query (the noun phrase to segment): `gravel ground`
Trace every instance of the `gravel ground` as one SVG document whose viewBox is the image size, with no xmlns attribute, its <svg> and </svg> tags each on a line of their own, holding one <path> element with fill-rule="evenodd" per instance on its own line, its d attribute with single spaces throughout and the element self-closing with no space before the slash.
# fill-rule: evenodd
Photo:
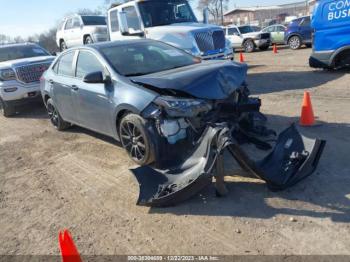
<svg viewBox="0 0 350 262">
<path fill-rule="evenodd" d="M 350 76 L 346 71 L 334 72 L 309 69 L 307 62 L 311 49 L 294 51 L 282 48 L 276 56 L 270 51 L 245 55 L 250 68 L 248 82 L 252 93 L 263 98 L 263 112 L 269 116 L 270 125 L 280 132 L 298 119 L 304 90 L 311 92 L 315 112 L 321 125 L 303 130 L 307 135 L 326 139 L 328 143 L 316 174 L 286 192 L 271 193 L 261 181 L 239 176 L 227 179 L 230 193 L 226 198 L 216 199 L 213 188 L 208 188 L 196 197 L 176 207 L 164 209 L 139 207 L 135 205 L 138 193 L 138 184 L 129 171 L 133 165 L 124 152 L 113 140 L 78 127 L 59 133 L 52 128 L 42 106 L 27 107 L 22 114 L 10 119 L 0 118 L 0 235 L 2 239 L 0 246 L 0 254 L 13 255 L 38 255 L 59 254 L 57 238 L 59 230 L 67 228 L 71 231 L 80 252 L 87 255 L 140 254 L 211 254 L 215 255 L 270 254 L 286 255 L 295 254 L 313 255 L 328 254 L 350 254 L 350 167 L 349 163 L 350 139 Z"/>
</svg>

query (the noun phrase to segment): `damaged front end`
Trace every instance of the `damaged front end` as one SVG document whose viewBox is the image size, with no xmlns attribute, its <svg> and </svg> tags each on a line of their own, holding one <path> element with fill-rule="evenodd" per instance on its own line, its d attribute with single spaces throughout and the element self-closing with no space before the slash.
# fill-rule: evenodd
<svg viewBox="0 0 350 262">
<path fill-rule="evenodd" d="M 161 95 L 142 113 L 142 117 L 153 123 L 149 127 L 156 150 L 156 163 L 151 166 L 145 166 L 132 170 L 140 185 L 140 193 L 137 205 L 163 207 L 175 205 L 195 195 L 201 190 L 212 183 L 213 177 L 223 177 L 223 153 L 227 150 L 230 154 L 242 167 L 253 175 L 265 181 L 271 190 L 283 190 L 294 185 L 314 172 L 324 148 L 325 141 L 309 139 L 301 135 L 294 125 L 280 134 L 274 148 L 270 145 L 270 140 L 276 140 L 276 133 L 265 126 L 267 119 L 260 112 L 261 103 L 260 99 L 251 97 L 244 81 L 222 85 L 230 95 L 217 97 L 213 99 L 201 96 L 189 91 L 197 88 L 189 88 L 185 91 L 172 89 L 165 89 L 154 85 L 155 80 L 150 87 L 150 81 L 142 81 L 138 78 L 138 83 L 158 91 Z M 254 143 L 259 150 L 271 150 L 270 154 L 261 161 L 253 161 L 240 146 L 246 143 Z M 224 72 L 217 71 L 212 75 L 217 79 Z M 229 91 L 227 86 L 235 87 Z"/>
</svg>

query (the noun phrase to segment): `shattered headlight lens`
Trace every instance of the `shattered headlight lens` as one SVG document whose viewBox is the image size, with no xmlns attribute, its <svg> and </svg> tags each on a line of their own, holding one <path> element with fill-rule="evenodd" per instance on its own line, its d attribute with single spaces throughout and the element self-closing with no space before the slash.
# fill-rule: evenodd
<svg viewBox="0 0 350 262">
<path fill-rule="evenodd" d="M 170 117 L 189 117 L 187 118 L 196 117 L 198 114 L 203 113 L 212 110 L 212 108 L 211 104 L 204 100 L 196 99 L 186 99 L 166 96 L 162 96 L 157 98 L 154 102 L 158 105 L 164 108 L 167 113 Z"/>
<path fill-rule="evenodd" d="M 16 79 L 16 75 L 14 71 L 15 70 L 13 70 L 9 68 L 10 69 L 1 69 L 0 72 L 0 80 L 5 81 L 14 80 Z"/>
</svg>

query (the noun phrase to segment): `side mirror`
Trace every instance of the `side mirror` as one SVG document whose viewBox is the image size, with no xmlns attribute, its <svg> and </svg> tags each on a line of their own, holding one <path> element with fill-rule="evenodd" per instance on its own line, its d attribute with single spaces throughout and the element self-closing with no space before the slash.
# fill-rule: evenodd
<svg viewBox="0 0 350 262">
<path fill-rule="evenodd" d="M 96 72 L 93 72 L 86 75 L 85 76 L 83 79 L 83 82 L 93 84 L 107 84 L 111 83 L 111 79 L 110 76 L 108 76 L 104 77 L 104 74 L 100 71 Z"/>
<path fill-rule="evenodd" d="M 203 23 L 205 24 L 209 24 L 209 9 L 207 8 L 206 7 L 203 11 Z"/>
<path fill-rule="evenodd" d="M 53 56 L 57 56 L 57 53 L 55 52 L 51 52 L 52 57 Z"/>
<path fill-rule="evenodd" d="M 128 25 L 127 20 L 126 12 L 123 11 L 118 13 L 119 19 L 120 31 L 122 35 L 128 35 L 129 33 L 129 29 Z"/>
</svg>

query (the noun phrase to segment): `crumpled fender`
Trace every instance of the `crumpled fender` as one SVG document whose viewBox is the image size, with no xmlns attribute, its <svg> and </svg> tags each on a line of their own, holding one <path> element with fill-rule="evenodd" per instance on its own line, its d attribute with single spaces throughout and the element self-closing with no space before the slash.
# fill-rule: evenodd
<svg viewBox="0 0 350 262">
<path fill-rule="evenodd" d="M 314 172 L 321 156 L 326 142 L 322 140 L 306 138 L 300 134 L 294 124 L 289 128 L 280 134 L 274 149 L 267 157 L 260 161 L 254 161 L 248 157 L 238 144 L 232 137 L 232 130 L 229 129 L 227 124 L 220 124 L 208 127 L 201 138 L 197 143 L 194 150 L 183 164 L 165 169 L 157 169 L 150 166 L 142 167 L 131 170 L 136 177 L 140 185 L 140 193 L 137 205 L 157 207 L 163 207 L 175 205 L 194 196 L 211 183 L 215 172 L 216 161 L 226 148 L 231 154 L 244 169 L 249 171 L 255 176 L 265 181 L 270 189 L 274 191 L 283 190 L 292 186 L 309 176 Z"/>
</svg>

